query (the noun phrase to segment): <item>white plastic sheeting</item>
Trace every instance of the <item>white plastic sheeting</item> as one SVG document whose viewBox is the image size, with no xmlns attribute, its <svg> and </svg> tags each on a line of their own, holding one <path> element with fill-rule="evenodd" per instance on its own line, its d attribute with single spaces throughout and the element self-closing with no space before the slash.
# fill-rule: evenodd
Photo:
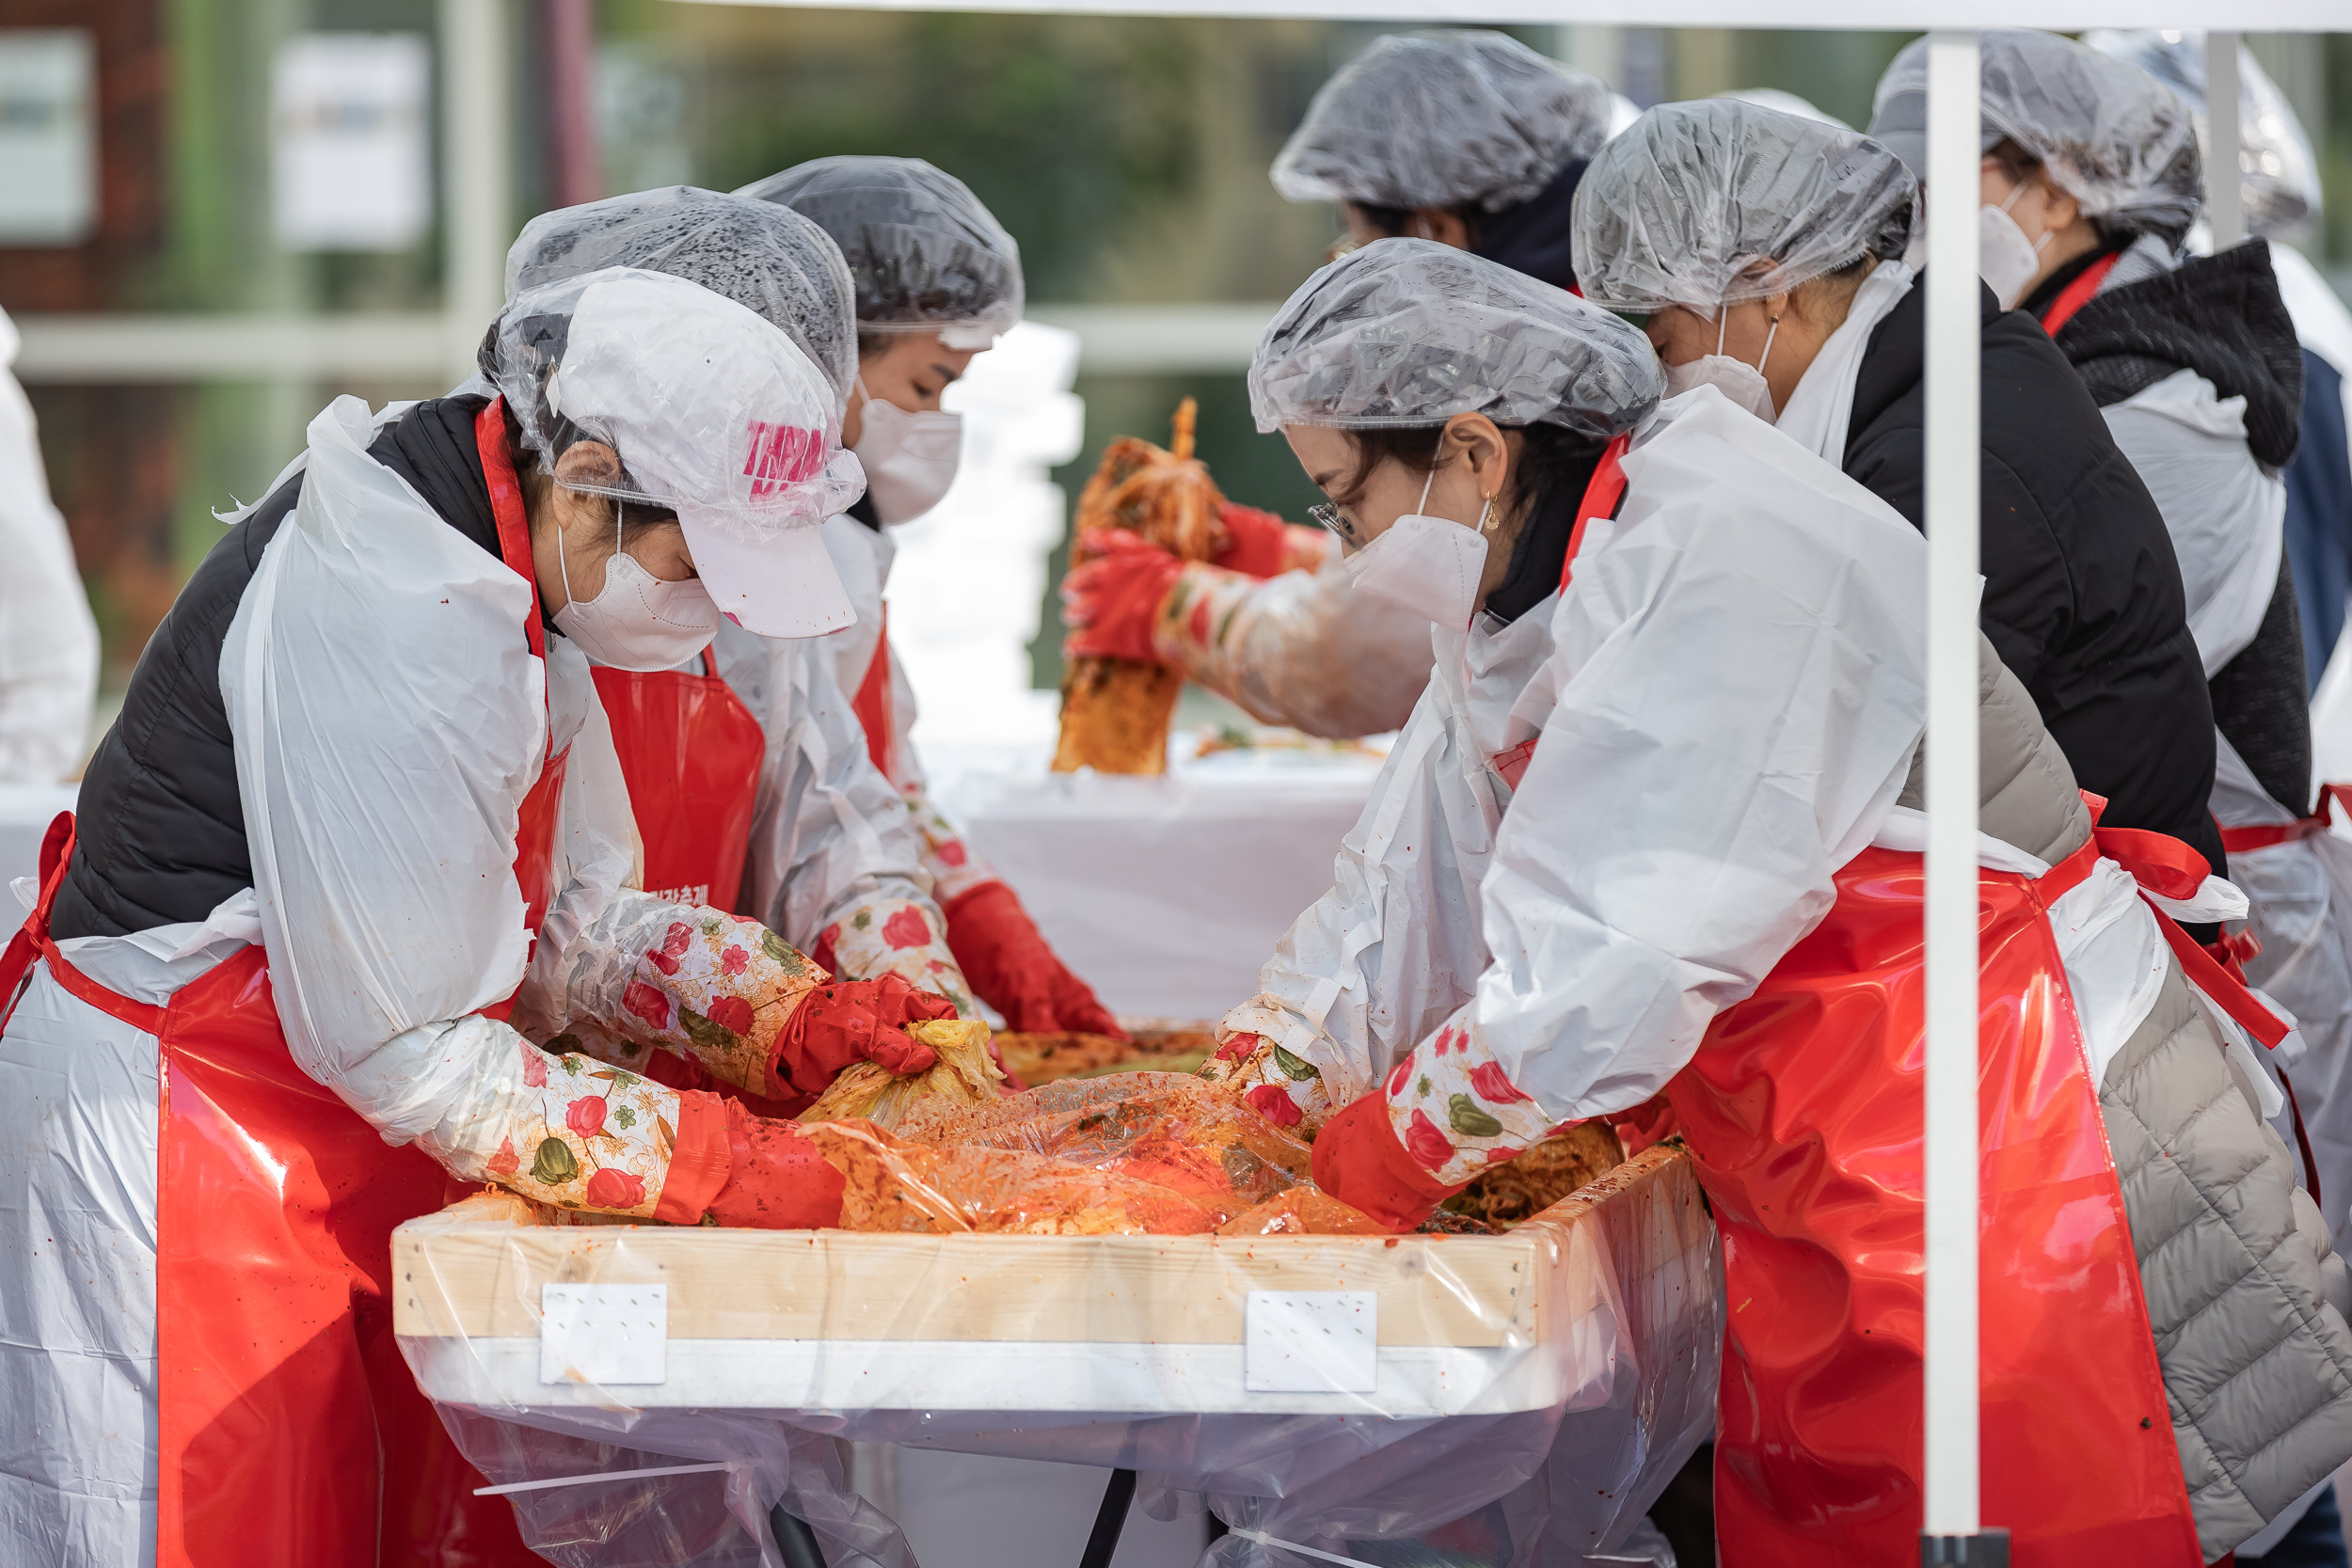
<svg viewBox="0 0 2352 1568">
<path fill-rule="evenodd" d="M 1875 834 L 1899 793 L 1922 732 L 1924 542 L 1894 511 L 1851 481 L 1705 388 L 1667 403 L 1624 460 L 1629 485 L 1617 519 L 1590 521 L 1569 589 L 1509 626 L 1439 634 L 1437 673 L 1335 865 L 1338 884 L 1299 919 L 1261 974 L 1261 995 L 1227 1016 L 1227 1026 L 1272 1037 L 1320 1067 L 1335 1105 L 1355 1099 L 1466 1003 L 1473 1039 L 1554 1122 L 1642 1102 L 1688 1061 L 1714 1012 L 1744 996 L 1831 904 L 1833 872 Z M 1489 761 L 1538 736 L 1542 738 L 1514 795 Z"/>
<path fill-rule="evenodd" d="M 1178 1493 L 1200 1494 L 1232 1526 L 1361 1558 L 1439 1527 L 1492 1568 L 1567 1561 L 1619 1542 L 1711 1425 L 1723 1304 L 1717 1245 L 1687 1162 L 1661 1149 L 1623 1170 L 1605 1195 L 1498 1238 L 1104 1238 L 822 1236 L 547 1229 L 445 1213 L 403 1227 L 395 1254 L 421 1283 L 395 1327 L 411 1366 L 475 1464 L 500 1482 L 704 1459 L 728 1461 L 727 1472 L 573 1490 L 572 1539 L 731 1510 L 743 1531 L 663 1561 L 751 1563 L 741 1545 L 779 1495 L 815 1524 L 821 1541 L 902 1562 L 805 1447 L 808 1433 L 1144 1471 L 1143 1506 L 1168 1517 Z M 654 1269 L 671 1281 L 664 1375 L 653 1383 L 543 1382 L 536 1281 L 635 1281 Z M 1348 1288 L 1378 1298 L 1373 1386 L 1252 1389 L 1244 1317 L 1252 1291 L 1275 1283 Z M 757 1301 L 709 1300 L 681 1246 L 729 1248 L 776 1288 Z M 1238 1534 L 1217 1544 L 1210 1560 L 1235 1568 L 1293 1560 Z M 1137 1342 L 1136 1312 L 1180 1310 L 1185 1330 Z M 1001 1266 L 1036 1282 L 1012 1295 L 966 1281 Z M 822 1329 L 769 1327 L 762 1314 L 813 1311 Z M 1137 1298 L 1136 1268 L 1177 1283 Z M 628 1560 L 575 1546 L 579 1564 Z M 626 1451 L 581 1455 L 596 1440 Z"/>
<path fill-rule="evenodd" d="M 2301 1059 L 2285 1064 L 2303 1117 L 2319 1177 L 2321 1210 L 2338 1242 L 2352 1234 L 2352 842 L 2329 832 L 2230 855 L 2231 879 L 2247 893 L 2251 907 L 2249 926 L 2263 951 L 2245 965 L 2249 978 L 2293 1014 L 2305 1049 Z M 2292 815 L 2267 795 L 2226 738 L 2218 740 L 2214 814 L 2226 826 L 2284 825 Z"/>
</svg>

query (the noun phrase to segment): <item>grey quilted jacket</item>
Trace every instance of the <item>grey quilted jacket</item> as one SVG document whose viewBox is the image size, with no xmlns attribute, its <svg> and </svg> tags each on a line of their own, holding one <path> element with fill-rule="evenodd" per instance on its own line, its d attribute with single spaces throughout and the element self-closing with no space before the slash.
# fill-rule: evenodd
<svg viewBox="0 0 2352 1568">
<path fill-rule="evenodd" d="M 2099 1097 L 2132 1235 L 2200 1544 L 2209 1562 L 2233 1550 L 2352 1456 L 2352 1282 L 2313 1202 L 2296 1183 L 2297 1164 L 2260 1114 L 2258 1094 L 2229 1062 L 2219 1030 L 2174 961 L 2152 1011 L 2107 1066 Z M 2091 831 L 2070 768 L 2016 678 L 1980 643 L 1981 828 L 2053 863 L 2081 845 Z M 1903 802 L 1919 804 L 1917 766 Z"/>
</svg>

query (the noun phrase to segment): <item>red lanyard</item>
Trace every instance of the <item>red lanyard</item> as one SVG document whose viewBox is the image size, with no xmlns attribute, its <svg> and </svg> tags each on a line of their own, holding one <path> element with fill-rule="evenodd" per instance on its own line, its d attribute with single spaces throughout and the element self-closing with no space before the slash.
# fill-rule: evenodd
<svg viewBox="0 0 2352 1568">
<path fill-rule="evenodd" d="M 2100 284 L 2121 258 L 2121 252 L 2107 254 L 2092 264 L 2065 287 L 2042 318 L 2045 332 L 2053 339 L 2096 293 Z"/>
</svg>

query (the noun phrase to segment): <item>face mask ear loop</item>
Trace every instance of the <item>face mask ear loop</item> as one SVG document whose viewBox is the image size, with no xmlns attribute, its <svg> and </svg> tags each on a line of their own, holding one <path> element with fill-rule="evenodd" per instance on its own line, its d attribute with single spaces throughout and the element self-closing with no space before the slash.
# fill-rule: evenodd
<svg viewBox="0 0 2352 1568">
<path fill-rule="evenodd" d="M 1776 333 L 1780 316 L 1775 313 L 1771 319 L 1766 341 L 1756 368 L 1760 375 L 1763 372 Z"/>
<path fill-rule="evenodd" d="M 1718 347 L 1715 353 L 1720 356 L 1724 353 L 1725 330 L 1727 326 L 1728 303 L 1720 305 L 1718 317 L 1719 328 Z"/>
<path fill-rule="evenodd" d="M 577 601 L 568 579 L 568 572 L 564 547 L 564 528 L 561 518 L 554 518 L 554 522 L 558 539 L 559 558 L 559 573 L 568 604 Z"/>
<path fill-rule="evenodd" d="M 2005 215 L 2009 215 L 2013 205 L 2025 192 L 2031 181 L 2023 181 L 2014 185 L 2010 194 L 2000 206 L 2000 210 Z M 2030 241 L 2034 254 L 2038 257 L 2054 237 L 2054 231 L 2045 230 L 2042 235 Z M 2017 228 L 2022 234 L 2022 224 Z"/>
</svg>

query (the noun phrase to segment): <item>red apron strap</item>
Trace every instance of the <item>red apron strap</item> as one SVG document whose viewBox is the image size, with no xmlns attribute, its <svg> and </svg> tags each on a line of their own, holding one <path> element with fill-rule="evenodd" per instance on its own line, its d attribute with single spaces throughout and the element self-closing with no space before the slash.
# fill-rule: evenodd
<svg viewBox="0 0 2352 1568">
<path fill-rule="evenodd" d="M 53 978 L 67 991 L 90 1006 L 137 1028 L 161 1036 L 165 1008 L 124 997 L 84 975 L 66 959 L 49 936 L 49 922 L 56 895 L 70 863 L 76 832 L 74 817 L 71 812 L 58 814 L 45 832 L 40 858 L 41 891 L 36 906 L 0 958 L 0 995 L 7 1003 L 0 1010 L 0 1028 L 4 1028 L 21 996 L 35 958 L 46 958 Z"/>
<path fill-rule="evenodd" d="M 2178 900 L 2193 897 L 2212 871 L 2201 853 L 2169 835 L 2149 830 L 2094 827 L 2094 839 L 2101 852 L 2122 866 L 2142 887 L 2162 896 Z"/>
<path fill-rule="evenodd" d="M 2296 841 L 2330 831 L 2332 807 L 2343 806 L 2348 818 L 2352 818 L 2352 784 L 2331 784 L 2320 787 L 2317 808 L 2312 815 L 2289 823 L 2224 827 L 2219 830 L 2226 853 L 2236 855 Z"/>
<path fill-rule="evenodd" d="M 2046 332 L 2053 340 L 2074 315 L 2095 296 L 2099 286 L 2120 259 L 2121 252 L 2107 254 L 2093 263 L 2063 289 L 2041 319 Z"/>
<path fill-rule="evenodd" d="M 2175 899 L 2192 897 L 2211 871 L 2201 853 L 2171 836 L 2146 830 L 2094 828 L 2094 839 L 2101 852 L 2123 866 L 2147 894 Z M 2187 980 L 2265 1047 L 2275 1049 L 2289 1033 L 2288 1025 L 2253 995 L 2240 977 L 2232 974 L 2211 952 L 2189 937 L 2170 915 L 2152 903 L 2161 931 L 2181 963 Z"/>
<path fill-rule="evenodd" d="M 54 897 L 70 864 L 77 830 L 72 812 L 60 812 L 45 830 L 38 865 L 39 891 L 35 907 L 0 956 L 0 1029 L 5 1027 L 42 945 L 48 942 L 48 922 Z"/>
<path fill-rule="evenodd" d="M 2325 1207 L 2315 1156 L 2309 1139 L 2303 1116 L 2289 1076 L 2283 1069 L 2279 1069 L 2278 1076 L 2287 1101 L 2292 1126 L 2304 1169 L 2307 1187 L 2314 1204 Z"/>
<path fill-rule="evenodd" d="M 493 398 L 478 415 L 475 425 L 478 452 L 482 459 L 504 562 L 532 586 L 532 610 L 525 627 L 532 655 L 544 658 L 546 651 L 534 562 L 532 553 L 527 515 L 519 483 L 506 443 L 503 398 Z"/>
<path fill-rule="evenodd" d="M 1613 516 L 1628 484 L 1620 461 L 1629 446 L 1630 432 L 1615 436 L 1607 445 L 1581 499 L 1563 564 L 1561 585 L 1565 589 L 1572 578 L 1573 565 L 1583 539 L 1588 520 L 1596 515 Z"/>
</svg>

